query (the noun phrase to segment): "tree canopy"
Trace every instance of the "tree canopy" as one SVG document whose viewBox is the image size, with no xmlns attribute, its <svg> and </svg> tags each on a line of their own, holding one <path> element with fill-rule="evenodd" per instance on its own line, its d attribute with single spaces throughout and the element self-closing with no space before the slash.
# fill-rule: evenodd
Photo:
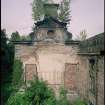
<svg viewBox="0 0 105 105">
<path fill-rule="evenodd" d="M 60 12 L 58 17 L 61 21 L 69 23 L 70 21 L 70 0 L 63 0 L 60 5 L 60 9 L 59 7 Z"/>
<path fill-rule="evenodd" d="M 5 29 L 1 29 L 1 77 L 2 75 L 1 80 L 1 85 L 2 83 L 1 88 L 1 95 L 2 93 L 1 98 L 2 96 L 1 100 L 1 104 L 3 104 L 4 105 L 4 104 L 7 100 L 11 93 L 11 87 L 10 87 L 12 79 L 11 78 L 12 73 L 12 69 L 14 57 L 14 46 L 8 39 L 10 38 L 7 38 L 6 30 Z"/>
<path fill-rule="evenodd" d="M 18 31 L 14 32 L 11 34 L 11 36 L 10 40 L 13 41 L 31 41 L 32 38 L 31 38 L 30 34 L 26 36 L 27 35 L 20 35 Z"/>
<path fill-rule="evenodd" d="M 20 41 L 20 36 L 19 32 L 15 31 L 17 32 L 13 32 L 11 36 L 11 41 Z"/>
<path fill-rule="evenodd" d="M 32 7 L 32 19 L 33 17 L 34 21 L 38 21 L 42 19 L 43 18 L 45 14 L 44 13 L 44 4 L 50 2 L 54 3 L 53 2 L 53 0 L 33 0 L 32 5 L 31 3 Z M 64 22 L 68 22 L 66 23 L 70 22 L 70 0 L 62 0 L 59 5 L 59 13 L 57 18 L 62 21 Z"/>
</svg>

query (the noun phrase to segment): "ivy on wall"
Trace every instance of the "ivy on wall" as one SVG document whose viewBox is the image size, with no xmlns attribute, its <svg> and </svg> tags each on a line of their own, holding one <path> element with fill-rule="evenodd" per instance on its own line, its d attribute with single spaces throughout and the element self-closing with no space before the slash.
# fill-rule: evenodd
<svg viewBox="0 0 105 105">
<path fill-rule="evenodd" d="M 96 63 L 95 59 L 91 59 L 89 60 L 90 66 L 89 64 L 90 68 L 89 72 L 90 80 L 90 91 L 95 97 L 96 93 L 96 73 L 97 73 L 96 69 L 97 65 L 96 67 Z"/>
</svg>

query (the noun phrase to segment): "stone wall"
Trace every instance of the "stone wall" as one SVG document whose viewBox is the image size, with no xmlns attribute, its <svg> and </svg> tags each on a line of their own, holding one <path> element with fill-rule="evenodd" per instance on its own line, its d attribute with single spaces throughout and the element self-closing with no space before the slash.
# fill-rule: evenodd
<svg viewBox="0 0 105 105">
<path fill-rule="evenodd" d="M 87 84 L 86 82 L 87 87 L 84 89 L 87 89 L 87 99 L 95 105 L 104 105 L 104 57 L 103 57 L 105 52 L 104 49 L 104 33 L 100 33 L 102 34 L 99 34 L 88 39 L 81 42 L 80 41 L 79 48 L 80 49 L 78 54 L 80 54 L 79 56 L 80 60 L 79 61 L 81 62 L 81 66 L 80 71 L 84 68 L 85 69 L 87 70 L 84 72 L 88 72 L 87 73 L 83 73 L 86 76 L 84 80 L 83 81 L 85 82 L 87 76 Z M 93 64 L 90 64 L 90 60 L 94 60 Z M 80 72 L 80 74 L 81 76 L 82 72 Z M 79 81 L 80 84 L 82 83 Z M 82 89 L 81 87 L 80 92 Z M 79 85 L 81 86 L 82 86 L 82 85 Z M 83 87 L 85 87 L 84 85 Z"/>
<path fill-rule="evenodd" d="M 100 56 L 98 60 L 98 79 L 97 83 L 98 81 L 97 86 L 98 90 L 97 91 L 97 105 L 104 105 L 104 57 L 102 56 Z"/>
<path fill-rule="evenodd" d="M 87 39 L 88 40 L 81 41 L 79 47 L 80 45 L 79 49 L 80 47 L 80 53 L 100 53 L 100 51 L 104 51 L 104 33 L 101 33 L 99 34 Z"/>
<path fill-rule="evenodd" d="M 49 30 L 53 30 L 53 32 L 52 39 L 57 42 L 62 42 L 63 43 L 66 39 L 67 36 L 65 31 L 67 31 L 65 29 L 61 28 L 42 28 L 38 29 L 36 33 L 37 35 L 37 40 L 39 40 L 40 41 L 41 39 L 41 42 L 48 40 L 49 34 L 48 36 L 48 32 Z"/>
<path fill-rule="evenodd" d="M 53 44 L 49 43 L 38 43 L 40 44 L 36 45 L 38 49 L 37 50 L 36 52 L 38 56 L 38 63 L 39 61 L 38 69 L 39 67 L 38 72 L 39 75 L 38 76 L 44 80 L 47 81 L 50 86 L 53 87 L 56 92 L 57 93 L 58 93 L 58 89 L 62 86 L 71 86 L 69 87 L 70 89 L 73 85 L 75 88 L 76 89 L 71 89 L 67 92 L 69 92 L 68 95 L 69 100 L 73 100 L 77 98 L 78 96 L 78 88 L 79 86 L 78 81 L 80 77 L 79 78 L 78 71 L 78 56 L 77 54 L 78 50 L 78 46 L 76 45 L 65 46 L 65 44 L 60 43 L 56 44 L 58 43 Z M 66 81 L 64 81 L 66 77 L 65 76 L 66 64 L 75 65 L 76 65 L 76 70 L 73 72 L 68 73 L 69 76 L 68 81 L 70 82 L 66 83 L 64 82 Z M 73 82 L 70 81 L 73 80 Z M 68 89 L 66 87 L 64 88 Z M 69 70 L 71 70 L 70 68 Z"/>
<path fill-rule="evenodd" d="M 42 78 L 48 81 L 49 81 L 50 84 L 64 84 L 63 76 L 64 76 L 63 74 L 65 70 L 65 63 L 73 63 L 71 64 L 75 63 L 74 64 L 78 62 L 76 58 L 76 50 L 71 47 L 73 46 L 69 47 L 71 46 L 68 47 L 62 44 L 48 44 L 48 43 L 45 45 L 41 44 L 37 46 L 38 48 L 36 52 L 38 56 L 39 68 L 38 73 L 39 71 L 39 77 L 44 77 Z M 41 76 L 42 74 L 40 76 L 40 73 L 43 73 L 43 76 Z"/>
<path fill-rule="evenodd" d="M 79 64 L 78 67 L 78 91 L 81 97 L 87 99 L 88 95 L 88 91 L 89 85 L 88 86 L 89 78 L 88 79 L 89 75 L 88 77 L 89 72 L 89 68 L 88 63 L 89 65 L 88 61 L 88 57 L 86 56 L 84 56 L 78 55 Z"/>
<path fill-rule="evenodd" d="M 78 65 L 78 54 L 77 56 L 78 49 L 78 45 L 74 44 L 75 45 L 71 44 L 70 46 L 65 46 L 65 44 L 61 43 L 50 43 L 40 42 L 42 43 L 38 43 L 34 46 L 20 45 L 15 46 L 16 50 L 18 48 L 21 50 L 17 52 L 16 53 L 16 57 L 18 57 L 22 60 L 24 67 L 24 73 L 25 75 L 26 73 L 26 68 L 25 70 L 26 65 L 31 64 L 35 64 L 37 67 L 37 73 L 39 78 L 44 80 L 44 81 L 48 82 L 49 86 L 51 86 L 55 89 L 54 90 L 58 91 L 58 89 L 62 86 L 64 86 L 64 81 L 65 77 L 64 76 L 65 68 L 67 63 L 76 65 L 76 68 Z M 80 84 L 77 84 L 80 77 L 79 78 L 78 72 L 78 68 L 75 69 L 77 70 L 75 71 L 73 77 L 70 73 L 70 80 L 73 78 L 71 77 L 75 78 L 75 83 L 71 82 L 69 83 L 71 87 L 72 86 L 75 85 L 76 89 L 68 93 L 77 95 L 78 93 L 78 85 Z M 29 78 L 28 76 L 24 75 L 24 79 L 29 81 L 32 76 L 31 74 Z M 36 73 L 32 73 L 33 69 L 31 69 L 30 68 L 29 73 L 34 74 Z M 72 97 L 74 96 L 69 96 Z M 74 91 L 74 93 L 72 92 Z M 28 70 L 27 71 L 28 73 Z"/>
<path fill-rule="evenodd" d="M 79 56 L 79 72 L 78 76 L 80 77 L 78 81 L 78 85 L 79 93 L 81 96 L 82 97 L 93 103 L 93 105 L 104 105 L 104 57 L 102 56 L 91 56 L 87 55 L 89 56 L 85 56 L 81 55 L 83 56 Z M 92 70 L 90 64 L 89 60 L 92 59 L 96 60 L 95 61 L 95 65 L 94 63 L 93 68 Z M 90 75 L 91 72 L 95 72 L 91 75 L 94 75 L 95 77 L 94 79 L 96 80 L 92 82 L 95 82 L 93 83 L 92 83 Z M 91 85 L 95 84 L 94 91 L 94 93 L 90 90 L 94 87 Z M 93 71 L 90 71 L 91 70 Z"/>
<path fill-rule="evenodd" d="M 68 98 L 72 100 L 71 101 L 76 99 L 79 96 L 81 96 L 81 98 L 84 98 L 91 101 L 93 103 L 99 105 L 104 105 L 104 61 L 103 56 L 99 55 L 86 55 L 80 54 L 78 55 L 79 48 L 77 43 L 73 44 L 73 43 L 68 44 L 70 45 L 65 45 L 63 39 L 63 31 L 61 32 L 60 30 L 56 30 L 61 36 L 58 37 L 58 39 L 61 37 L 60 43 L 43 41 L 37 42 L 32 45 L 23 44 L 19 44 L 15 45 L 15 57 L 21 59 L 22 63 L 23 61 L 24 75 L 24 80 L 27 81 L 34 77 L 34 75 L 36 75 L 41 79 L 47 82 L 49 86 L 53 88 L 56 94 L 61 86 L 65 86 L 65 87 L 68 91 Z M 91 83 L 90 74 L 90 66 L 89 59 L 91 59 L 91 58 L 96 60 L 96 64 L 97 62 L 95 69 L 96 69 L 95 74 L 97 73 L 96 80 L 96 91 L 95 95 L 90 92 Z M 30 65 L 34 65 L 37 67 L 32 66 Z M 29 65 L 27 68 L 25 67 L 28 65 Z M 67 64 L 69 65 L 67 68 Z M 75 67 L 73 66 L 71 65 L 75 65 Z"/>
</svg>

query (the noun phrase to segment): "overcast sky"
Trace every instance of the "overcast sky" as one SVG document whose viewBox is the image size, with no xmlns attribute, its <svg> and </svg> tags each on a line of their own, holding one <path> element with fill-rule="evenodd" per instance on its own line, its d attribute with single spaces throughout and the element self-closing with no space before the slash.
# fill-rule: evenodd
<svg viewBox="0 0 105 105">
<path fill-rule="evenodd" d="M 98 34 L 102 32 L 104 32 L 104 0 L 71 0 L 71 17 L 72 15 L 70 27 L 68 29 L 73 35 L 74 37 L 79 34 L 80 31 L 84 29 L 88 30 L 87 31 L 88 37 L 90 37 L 94 35 Z M 32 0 L 1 0 L 1 27 L 6 29 L 8 35 L 9 33 L 9 35 L 13 32 L 17 30 L 20 34 L 24 35 L 28 35 L 32 30 L 32 25 L 33 27 L 34 21 L 32 19 L 32 11 L 30 3 L 31 5 Z"/>
</svg>

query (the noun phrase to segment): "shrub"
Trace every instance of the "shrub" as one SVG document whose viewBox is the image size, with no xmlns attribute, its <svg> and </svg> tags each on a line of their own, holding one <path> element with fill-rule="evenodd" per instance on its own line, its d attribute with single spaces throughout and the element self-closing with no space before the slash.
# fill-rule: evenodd
<svg viewBox="0 0 105 105">
<path fill-rule="evenodd" d="M 30 82 L 30 88 L 29 86 L 26 90 L 26 97 L 27 97 L 29 102 L 33 104 L 31 105 L 56 105 L 55 102 L 56 104 L 56 100 L 53 90 L 51 88 L 47 87 L 47 84 L 41 80 L 37 79 L 35 80 Z"/>
<path fill-rule="evenodd" d="M 86 105 L 86 102 L 85 101 L 80 99 L 79 97 L 78 99 L 76 99 L 73 103 L 73 105 Z"/>
<path fill-rule="evenodd" d="M 58 105 L 70 105 L 70 103 L 68 99 L 67 98 L 67 90 L 63 87 L 61 87 L 60 90 L 60 94 L 58 103 L 60 104 Z"/>
<path fill-rule="evenodd" d="M 23 65 L 21 61 L 17 59 L 15 59 L 14 62 L 13 69 L 12 82 L 12 83 L 15 88 L 19 88 L 22 84 L 22 80 L 23 82 L 22 77 L 23 72 L 22 65 Z"/>
<path fill-rule="evenodd" d="M 13 93 L 8 100 L 6 105 L 30 105 L 28 101 L 26 100 L 25 95 L 26 94 L 21 94 L 17 92 L 17 94 L 16 92 L 14 96 Z"/>
<path fill-rule="evenodd" d="M 53 90 L 51 88 L 47 87 L 46 83 L 40 80 L 36 79 L 37 80 L 34 80 L 30 82 L 30 86 L 26 88 L 25 92 L 21 94 L 21 92 L 16 92 L 15 95 L 11 95 L 11 96 L 8 100 L 6 105 L 58 105 L 56 104 L 56 100 Z"/>
<path fill-rule="evenodd" d="M 67 91 L 63 88 L 64 87 L 60 88 L 60 92 L 59 99 L 56 99 L 56 97 L 53 90 L 49 87 L 48 86 L 44 81 L 40 80 L 37 78 L 36 78 L 33 80 L 29 81 L 29 86 L 27 86 L 25 90 L 23 91 L 25 92 L 21 92 L 18 90 L 22 89 L 18 86 L 21 86 L 19 82 L 21 82 L 21 81 L 20 77 L 21 79 L 22 69 L 22 64 L 19 60 L 15 60 L 15 64 L 14 65 L 16 66 L 13 66 L 17 68 L 15 70 L 14 68 L 13 77 L 13 84 L 14 84 L 19 87 L 16 89 L 19 91 L 16 91 L 12 90 L 14 91 L 9 98 L 6 104 L 6 105 L 86 105 L 85 102 L 79 99 L 78 99 L 72 104 L 71 104 L 67 98 Z"/>
</svg>

